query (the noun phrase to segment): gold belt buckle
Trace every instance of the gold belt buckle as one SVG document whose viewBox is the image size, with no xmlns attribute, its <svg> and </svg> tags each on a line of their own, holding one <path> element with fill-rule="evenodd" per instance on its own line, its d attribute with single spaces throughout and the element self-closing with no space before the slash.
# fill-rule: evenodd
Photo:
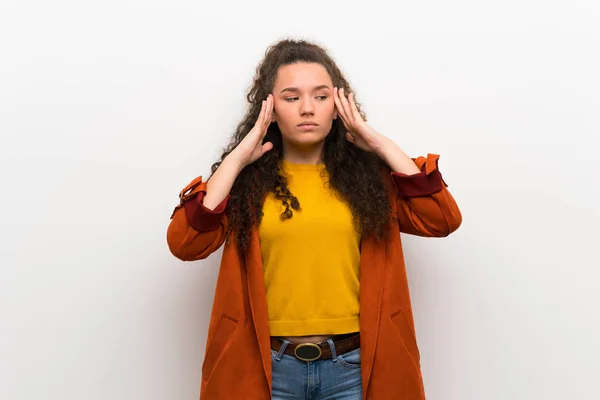
<svg viewBox="0 0 600 400">
<path fill-rule="evenodd" d="M 316 344 L 312 343 L 303 343 L 296 346 L 294 350 L 295 357 L 299 359 L 306 362 L 310 362 L 316 360 L 320 358 L 322 354 L 321 348 Z"/>
</svg>

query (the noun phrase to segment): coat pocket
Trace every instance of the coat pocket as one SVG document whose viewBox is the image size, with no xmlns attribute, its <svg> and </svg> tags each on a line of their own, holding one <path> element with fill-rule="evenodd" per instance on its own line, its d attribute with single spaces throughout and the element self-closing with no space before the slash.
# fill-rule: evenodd
<svg viewBox="0 0 600 400">
<path fill-rule="evenodd" d="M 211 341 L 207 349 L 202 368 L 202 372 L 203 378 L 207 380 L 211 373 L 215 365 L 229 341 L 238 324 L 238 321 L 228 316 L 223 314 L 217 326 Z"/>
<path fill-rule="evenodd" d="M 420 354 L 417 343 L 415 335 L 413 329 L 409 323 L 404 311 L 401 309 L 392 314 L 390 317 L 392 322 L 396 329 L 401 340 L 405 346 L 408 352 L 416 364 L 420 366 Z"/>
</svg>

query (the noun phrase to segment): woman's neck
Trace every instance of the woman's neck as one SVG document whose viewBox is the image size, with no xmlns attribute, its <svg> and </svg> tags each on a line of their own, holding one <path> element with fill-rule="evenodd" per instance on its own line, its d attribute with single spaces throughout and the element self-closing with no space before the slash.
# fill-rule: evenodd
<svg viewBox="0 0 600 400">
<path fill-rule="evenodd" d="M 283 151 L 283 159 L 290 163 L 295 164 L 303 164 L 316 165 L 324 163 L 323 157 L 324 143 L 322 143 L 317 146 L 307 149 L 301 149 L 295 148 L 291 146 L 284 146 Z"/>
</svg>

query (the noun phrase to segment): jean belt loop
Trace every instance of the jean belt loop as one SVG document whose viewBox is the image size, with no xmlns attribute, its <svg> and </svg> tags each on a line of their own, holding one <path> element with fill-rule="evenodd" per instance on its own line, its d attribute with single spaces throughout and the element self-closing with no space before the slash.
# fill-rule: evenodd
<svg viewBox="0 0 600 400">
<path fill-rule="evenodd" d="M 281 361 L 281 359 L 287 347 L 291 342 L 285 339 L 283 339 L 283 343 L 280 348 L 276 357 L 277 362 L 278 361 Z"/>
<path fill-rule="evenodd" d="M 331 354 L 332 360 L 333 362 L 337 362 L 337 356 L 335 346 L 332 339 L 330 338 L 326 340 L 329 345 L 331 350 Z"/>
</svg>

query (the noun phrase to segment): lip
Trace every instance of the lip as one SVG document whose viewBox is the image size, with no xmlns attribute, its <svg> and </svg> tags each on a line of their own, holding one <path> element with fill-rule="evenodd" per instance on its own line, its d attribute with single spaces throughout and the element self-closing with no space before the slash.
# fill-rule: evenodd
<svg viewBox="0 0 600 400">
<path fill-rule="evenodd" d="M 318 124 L 313 121 L 304 121 L 297 125 L 297 128 L 302 131 L 308 131 L 315 130 L 318 126 Z"/>
<path fill-rule="evenodd" d="M 298 125 L 298 129 L 303 131 L 307 131 L 314 130 L 319 126 L 315 124 L 304 124 L 302 125 Z"/>
</svg>

